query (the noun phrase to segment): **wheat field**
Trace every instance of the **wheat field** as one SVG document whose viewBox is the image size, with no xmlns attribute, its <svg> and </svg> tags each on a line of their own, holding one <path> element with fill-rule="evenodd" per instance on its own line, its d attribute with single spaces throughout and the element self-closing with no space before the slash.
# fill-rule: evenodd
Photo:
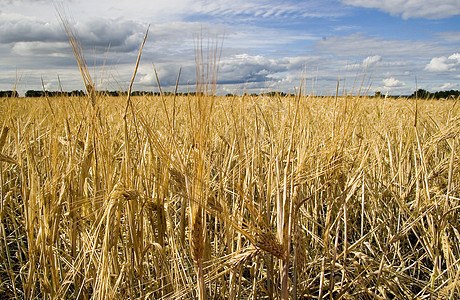
<svg viewBox="0 0 460 300">
<path fill-rule="evenodd" d="M 458 101 L 443 101 L 362 97 L 255 97 L 245 96 L 223 97 L 198 95 L 190 96 L 146 96 L 127 99 L 108 97 L 94 93 L 91 97 L 5 98 L 0 101 L 0 289 L 1 299 L 283 299 L 457 299 L 460 295 L 460 185 L 459 141 L 460 115 Z"/>
</svg>

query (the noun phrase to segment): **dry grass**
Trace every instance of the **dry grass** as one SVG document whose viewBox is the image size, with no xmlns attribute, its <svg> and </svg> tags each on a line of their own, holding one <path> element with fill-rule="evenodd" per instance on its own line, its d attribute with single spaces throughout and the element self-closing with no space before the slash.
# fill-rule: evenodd
<svg viewBox="0 0 460 300">
<path fill-rule="evenodd" d="M 417 127 L 414 127 L 415 103 L 405 99 L 280 97 L 131 97 L 132 109 L 124 120 L 126 99 L 97 96 L 92 98 L 0 99 L 0 293 L 6 298 L 99 298 L 145 298 L 166 299 L 199 297 L 213 299 L 254 299 L 299 298 L 361 299 L 426 298 L 455 299 L 460 297 L 460 168 L 458 151 L 460 127 L 460 112 L 456 101 L 420 101 L 417 105 Z"/>
</svg>

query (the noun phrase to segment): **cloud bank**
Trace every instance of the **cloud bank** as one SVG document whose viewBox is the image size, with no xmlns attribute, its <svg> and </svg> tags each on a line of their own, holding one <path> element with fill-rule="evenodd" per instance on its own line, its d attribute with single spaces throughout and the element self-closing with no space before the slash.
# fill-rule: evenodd
<svg viewBox="0 0 460 300">
<path fill-rule="evenodd" d="M 375 8 L 391 14 L 395 16 L 401 15 L 402 19 L 417 18 L 435 19 L 448 18 L 460 14 L 460 6 L 458 0 L 438 0 L 434 1 L 430 0 L 414 0 L 410 1 L 404 0 L 341 0 L 341 2 L 349 5 L 370 8 Z"/>
<path fill-rule="evenodd" d="M 457 71 L 457 67 L 459 67 L 460 65 L 460 53 L 454 53 L 448 57 L 444 56 L 436 57 L 432 58 L 429 64 L 426 65 L 425 70 L 433 72 L 448 72 Z"/>
</svg>

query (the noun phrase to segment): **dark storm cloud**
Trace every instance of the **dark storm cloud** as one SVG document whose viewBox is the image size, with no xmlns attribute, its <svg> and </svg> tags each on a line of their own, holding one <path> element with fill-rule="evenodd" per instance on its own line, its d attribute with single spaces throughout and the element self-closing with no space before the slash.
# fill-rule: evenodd
<svg viewBox="0 0 460 300">
<path fill-rule="evenodd" d="M 272 75 L 281 72 L 287 71 L 288 67 L 288 61 L 285 59 L 270 59 L 263 56 L 251 56 L 247 54 L 241 54 L 222 61 L 219 70 L 219 82 L 224 83 L 230 83 L 261 82 L 272 81 Z"/>
<path fill-rule="evenodd" d="M 93 19 L 82 23 L 78 23 L 75 27 L 81 42 L 83 46 L 100 48 L 102 49 L 107 48 L 110 44 L 110 50 L 118 52 L 130 52 L 138 49 L 144 36 L 144 31 L 148 28 L 132 21 L 105 19 Z"/>
<path fill-rule="evenodd" d="M 147 27 L 136 22 L 119 19 L 104 19 L 100 18 L 81 21 L 75 24 L 71 24 L 81 42 L 83 47 L 86 47 L 104 51 L 108 47 L 117 52 L 129 52 L 137 49 L 142 41 L 143 35 Z M 5 44 L 9 44 L 33 42 L 47 43 L 64 42 L 69 42 L 63 26 L 58 20 L 52 22 L 48 22 L 40 19 L 16 15 L 9 15 L 2 13 L 0 16 L 2 20 L 0 23 L 0 43 Z"/>
<path fill-rule="evenodd" d="M 42 20 L 18 15 L 9 15 L 4 13 L 0 13 L 1 22 L 0 23 L 0 43 L 5 44 L 19 42 L 33 42 L 37 41 L 44 42 L 50 42 L 63 41 L 67 38 L 62 27 L 56 22 L 46 22 Z"/>
<path fill-rule="evenodd" d="M 262 56 L 251 56 L 247 54 L 241 54 L 220 60 L 218 71 L 218 83 L 222 85 L 235 84 L 260 83 L 265 83 L 276 80 L 273 76 L 278 73 L 288 71 L 289 60 L 284 58 L 280 59 L 268 59 Z M 182 66 L 181 84 L 191 85 L 195 85 L 196 69 L 196 65 L 188 61 L 184 60 L 181 62 L 160 64 L 156 65 L 161 84 L 165 86 L 173 86 L 176 82 L 178 71 Z M 156 86 L 156 80 L 153 71 L 153 67 L 146 66 L 141 70 L 139 83 L 143 85 L 151 85 Z"/>
</svg>

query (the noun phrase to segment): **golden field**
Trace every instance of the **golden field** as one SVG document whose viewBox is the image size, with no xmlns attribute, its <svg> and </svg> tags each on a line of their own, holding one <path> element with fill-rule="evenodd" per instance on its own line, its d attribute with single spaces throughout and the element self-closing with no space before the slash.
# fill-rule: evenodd
<svg viewBox="0 0 460 300">
<path fill-rule="evenodd" d="M 0 289 L 1 299 L 128 299 L 317 299 L 456 299 L 460 297 L 460 142 L 460 106 L 457 101 L 443 101 L 362 97 L 239 97 L 185 96 L 114 98 L 93 94 L 92 97 L 0 98 Z"/>
</svg>

